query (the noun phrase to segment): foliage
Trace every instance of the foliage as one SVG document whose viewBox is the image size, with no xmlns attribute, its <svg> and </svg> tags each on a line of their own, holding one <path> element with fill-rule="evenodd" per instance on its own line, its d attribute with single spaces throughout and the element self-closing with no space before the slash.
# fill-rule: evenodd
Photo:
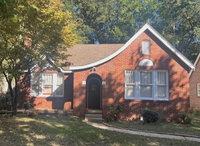
<svg viewBox="0 0 200 146">
<path fill-rule="evenodd" d="M 158 30 L 163 33 L 163 35 L 167 37 L 167 38 L 173 45 L 174 46 L 187 57 L 192 60 L 194 60 L 196 55 L 199 51 L 200 45 L 199 41 L 200 35 L 200 30 L 199 32 L 200 26 L 199 22 L 200 12 L 200 0 L 178 0 L 176 1 L 160 1 L 161 5 L 159 12 L 160 14 L 157 18 L 157 22 L 153 23 L 156 25 L 157 30 Z"/>
<path fill-rule="evenodd" d="M 44 109 L 43 112 L 46 116 L 49 112 L 47 109 Z"/>
<path fill-rule="evenodd" d="M 187 113 L 179 113 L 177 117 L 177 123 L 186 124 L 191 124 L 192 120 L 192 117 Z"/>
<path fill-rule="evenodd" d="M 177 133 L 181 135 L 196 135 L 198 138 L 200 135 L 199 129 L 200 125 L 200 116 L 193 116 L 193 119 L 191 124 L 179 124 L 173 121 L 169 121 L 165 122 L 162 123 L 159 119 L 159 122 L 151 124 L 146 124 L 140 123 L 133 121 L 127 121 L 113 122 L 109 124 L 116 127 L 118 127 L 128 129 L 143 131 L 148 131 L 158 133 L 178 134 Z"/>
<path fill-rule="evenodd" d="M 123 106 L 119 105 L 115 108 L 110 107 L 109 109 L 108 114 L 106 117 L 106 121 L 109 122 L 118 120 L 119 116 L 119 115 L 123 110 L 122 111 L 122 107 Z"/>
<path fill-rule="evenodd" d="M 77 28 L 79 24 L 75 22 L 72 18 L 71 13 L 67 10 L 63 10 L 64 4 L 59 0 L 45 0 L 41 1 L 29 0 L 22 1 L 18 0 L 7 0 L 5 1 L 0 1 L 0 70 L 4 75 L 8 84 L 10 92 L 13 109 L 13 113 L 17 114 L 16 113 L 19 88 L 21 88 L 27 77 L 30 73 L 32 67 L 37 61 L 37 64 L 43 66 L 44 64 L 43 57 L 54 60 L 57 65 L 61 65 L 57 62 L 64 60 L 68 55 L 63 53 L 62 51 L 76 43 L 79 42 L 80 37 Z M 62 65 L 63 65 L 67 65 L 67 61 L 63 61 Z M 12 81 L 14 83 L 12 86 Z"/>
<path fill-rule="evenodd" d="M 28 116 L 31 117 L 39 116 L 38 115 L 38 111 L 34 109 L 34 110 L 28 112 Z"/>
<path fill-rule="evenodd" d="M 24 101 L 24 107 L 25 111 L 29 109 L 30 107 L 30 103 L 26 101 L 25 103 Z"/>
<path fill-rule="evenodd" d="M 142 109 L 141 116 L 143 117 L 144 123 L 156 123 L 159 119 L 159 114 L 158 113 L 147 108 L 143 108 L 145 109 Z"/>
<path fill-rule="evenodd" d="M 58 115 L 59 113 L 59 112 L 56 108 L 54 111 L 55 115 Z"/>
<path fill-rule="evenodd" d="M 125 43 L 131 37 L 146 23 L 149 23 L 169 41 L 175 47 L 182 53 L 191 60 L 195 61 L 194 60 L 197 55 L 199 51 L 200 45 L 200 25 L 199 21 L 200 13 L 200 0 L 175 0 L 171 1 L 151 0 L 134 1 L 132 0 L 108 0 L 89 0 L 85 1 L 77 0 L 72 0 L 70 4 L 72 8 L 71 9 L 74 15 L 79 21 L 82 25 L 81 29 L 88 39 L 88 43 Z M 67 8 L 69 6 L 69 2 L 65 0 Z M 85 40 L 84 43 L 87 43 Z"/>
<path fill-rule="evenodd" d="M 126 0 L 108 0 L 110 1 L 104 0 L 88 0 L 86 1 L 74 0 L 75 7 L 75 11 L 77 15 L 77 17 L 81 19 L 84 25 L 84 34 L 88 37 L 89 43 L 123 43 L 127 41 L 143 24 L 147 22 L 150 17 L 153 17 L 155 10 L 157 6 L 157 2 L 154 0 L 143 0 L 143 2 L 138 1 Z"/>
<path fill-rule="evenodd" d="M 70 114 L 71 113 L 67 110 L 63 110 L 63 114 L 66 116 L 69 116 Z"/>
<path fill-rule="evenodd" d="M 190 111 L 190 112 L 193 116 L 200 117 L 200 110 L 197 110 L 192 108 Z"/>
</svg>

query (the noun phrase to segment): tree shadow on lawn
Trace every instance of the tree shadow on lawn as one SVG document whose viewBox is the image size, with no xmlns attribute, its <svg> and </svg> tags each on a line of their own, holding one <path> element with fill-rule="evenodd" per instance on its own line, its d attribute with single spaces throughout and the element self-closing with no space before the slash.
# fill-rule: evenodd
<svg viewBox="0 0 200 146">
<path fill-rule="evenodd" d="M 22 115 L 15 117 L 5 116 L 0 115 L 0 140 L 1 138 L 0 145 L 12 146 L 10 145 L 21 146 L 60 146 L 60 145 L 64 146 L 77 145 L 81 146 L 84 145 L 109 145 L 107 146 L 116 145 L 114 146 L 123 145 L 135 145 L 133 146 L 142 145 L 152 145 L 157 146 L 161 145 L 165 146 L 172 145 L 193 145 L 197 144 L 193 142 L 169 140 L 167 141 L 164 139 L 151 138 L 126 134 L 103 130 L 92 127 L 83 122 L 79 118 L 71 116 L 50 115 L 44 116 L 46 115 L 41 115 L 34 117 L 30 117 Z"/>
</svg>

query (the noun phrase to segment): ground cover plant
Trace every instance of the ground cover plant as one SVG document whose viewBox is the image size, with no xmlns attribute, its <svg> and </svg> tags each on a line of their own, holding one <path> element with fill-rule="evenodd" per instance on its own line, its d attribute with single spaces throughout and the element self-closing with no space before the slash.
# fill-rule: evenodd
<svg viewBox="0 0 200 146">
<path fill-rule="evenodd" d="M 176 140 L 169 140 L 157 138 L 148 137 L 132 135 L 115 132 L 104 130 L 98 129 L 91 126 L 82 121 L 82 119 L 75 117 L 71 116 L 55 115 L 57 114 L 52 115 L 46 114 L 48 115 L 40 115 L 31 117 L 26 115 L 19 115 L 14 117 L 10 117 L 10 115 L 0 115 L 0 145 L 4 145 L 9 146 L 13 145 L 18 146 L 79 146 L 138 146 L 173 146 L 171 145 L 177 146 L 181 145 L 182 146 L 194 145 L 193 146 L 200 144 L 195 142 Z"/>
<path fill-rule="evenodd" d="M 163 133 L 169 133 L 187 135 L 194 135 L 200 137 L 200 112 L 196 111 L 192 113 L 190 113 L 190 115 L 192 119 L 190 124 L 189 124 L 182 122 L 178 122 L 177 120 L 170 122 L 164 121 L 160 121 L 156 123 L 151 123 L 147 124 L 136 120 L 137 121 L 121 121 L 109 123 L 109 124 L 113 126 L 122 127 L 128 129 L 138 130 L 147 131 L 151 131 Z M 176 118 L 179 119 L 179 116 Z"/>
</svg>

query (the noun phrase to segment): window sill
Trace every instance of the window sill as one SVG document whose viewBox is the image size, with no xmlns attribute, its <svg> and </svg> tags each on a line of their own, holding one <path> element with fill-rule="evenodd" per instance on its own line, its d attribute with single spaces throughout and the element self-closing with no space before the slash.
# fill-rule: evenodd
<svg viewBox="0 0 200 146">
<path fill-rule="evenodd" d="M 130 97 L 125 97 L 125 100 L 144 100 L 157 101 L 169 101 L 169 98 L 144 98 L 140 97 L 142 98 Z"/>
<path fill-rule="evenodd" d="M 39 97 L 44 98 L 50 98 L 48 97 L 53 98 L 53 97 L 58 98 L 63 98 L 65 96 L 63 95 L 59 96 L 55 95 L 57 96 L 51 95 L 52 96 L 46 95 L 39 95 L 35 96 L 31 95 L 32 97 L 41 98 Z"/>
</svg>

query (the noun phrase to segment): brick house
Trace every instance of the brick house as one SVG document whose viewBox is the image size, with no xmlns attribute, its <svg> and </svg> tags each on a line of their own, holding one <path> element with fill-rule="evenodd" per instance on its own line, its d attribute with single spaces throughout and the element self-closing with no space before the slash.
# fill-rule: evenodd
<svg viewBox="0 0 200 146">
<path fill-rule="evenodd" d="M 194 64 L 194 65 L 196 69 L 191 71 L 190 74 L 190 104 L 191 108 L 195 109 L 196 110 L 200 110 L 200 69 L 199 71 L 200 65 L 200 54 L 199 54 Z"/>
<path fill-rule="evenodd" d="M 133 37 L 124 44 L 88 44 L 76 45 L 69 49 L 68 48 L 68 53 L 72 55 L 67 59 L 72 65 L 68 67 L 58 68 L 59 71 L 46 69 L 41 73 L 37 67 L 31 75 L 30 88 L 27 95 L 35 98 L 34 103 L 36 109 L 73 109 L 73 114 L 79 116 L 84 116 L 86 109 L 97 109 L 102 111 L 103 117 L 106 116 L 109 107 L 115 107 L 118 105 L 122 105 L 123 111 L 120 116 L 121 119 L 130 119 L 137 118 L 142 110 L 140 109 L 147 107 L 158 112 L 163 116 L 167 118 L 174 118 L 178 112 L 184 111 L 188 111 L 190 106 L 189 72 L 194 69 L 193 64 L 178 51 L 155 30 L 150 25 L 145 24 Z M 50 66 L 53 61 L 49 61 Z"/>
</svg>

